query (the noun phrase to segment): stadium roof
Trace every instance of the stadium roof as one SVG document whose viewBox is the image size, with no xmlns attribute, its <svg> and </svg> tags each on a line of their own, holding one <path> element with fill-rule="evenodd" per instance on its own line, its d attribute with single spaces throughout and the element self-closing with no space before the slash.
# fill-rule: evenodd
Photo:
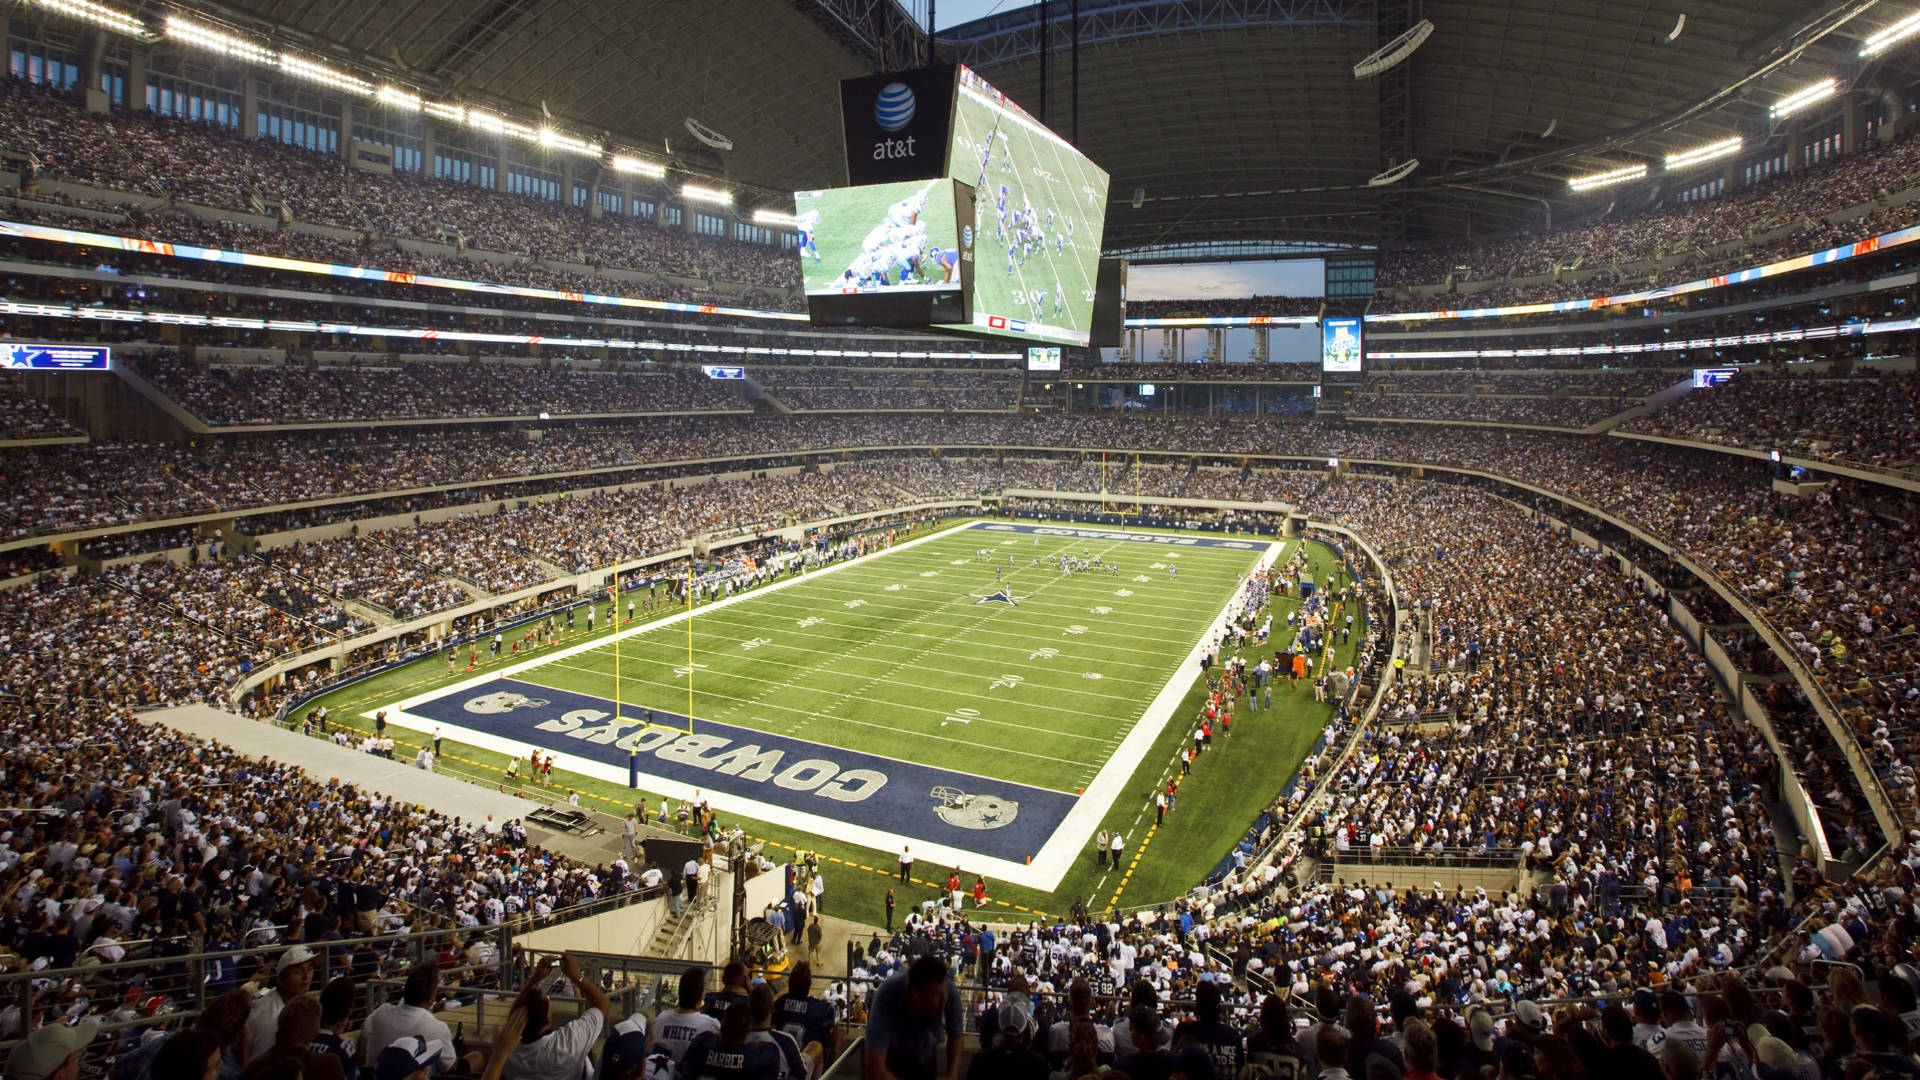
<svg viewBox="0 0 1920 1080">
<path fill-rule="evenodd" d="M 1768 121 L 1769 104 L 1813 80 L 1836 75 L 1856 100 L 1880 95 L 1903 111 L 1916 75 L 1914 44 L 1868 62 L 1857 55 L 1863 39 L 1916 11 L 1911 0 L 1515 0 L 1080 0 L 1078 143 L 1113 176 L 1107 247 L 1271 238 L 1325 243 L 1434 238 L 1532 228 L 1651 198 L 1649 183 L 1572 196 L 1566 178 L 1610 166 L 1646 161 L 1658 178 L 1663 155 L 1733 134 L 1745 134 L 1749 152 L 1787 144 L 1787 125 Z M 547 108 L 576 125 L 657 141 L 710 167 L 717 158 L 684 133 L 687 116 L 731 138 L 735 149 L 716 156 L 730 177 L 778 190 L 843 183 L 836 84 L 843 77 L 911 65 L 919 29 L 895 0 L 481 0 L 467 5 L 431 0 L 232 0 L 209 8 L 239 20 L 342 44 L 440 91 Z M 1040 16 L 1049 16 L 1046 116 L 1058 131 L 1073 131 L 1069 0 L 1051 0 L 940 31 L 940 57 L 968 63 L 1037 115 L 1042 112 Z M 1383 75 L 1356 80 L 1353 64 L 1421 18 L 1435 29 L 1407 61 Z M 1367 180 L 1410 155 L 1420 167 L 1395 185 L 1368 188 Z M 1684 184 L 1720 174 L 1719 163 L 1684 174 Z"/>
</svg>

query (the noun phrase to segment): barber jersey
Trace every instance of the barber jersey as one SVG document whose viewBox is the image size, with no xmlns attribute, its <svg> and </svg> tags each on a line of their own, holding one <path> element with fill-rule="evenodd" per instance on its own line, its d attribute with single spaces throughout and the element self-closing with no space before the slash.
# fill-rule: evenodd
<svg viewBox="0 0 1920 1080">
<path fill-rule="evenodd" d="M 734 1050 L 721 1049 L 716 1031 L 699 1036 L 687 1050 L 676 1074 L 678 1080 L 780 1080 L 783 1068 L 780 1050 L 772 1042 L 749 1042 Z"/>
<path fill-rule="evenodd" d="M 720 1022 L 703 1013 L 672 1010 L 658 1015 L 654 1024 L 654 1034 L 651 1052 L 666 1052 L 676 1064 L 681 1062 L 692 1044 L 700 1035 L 717 1033 Z"/>
</svg>

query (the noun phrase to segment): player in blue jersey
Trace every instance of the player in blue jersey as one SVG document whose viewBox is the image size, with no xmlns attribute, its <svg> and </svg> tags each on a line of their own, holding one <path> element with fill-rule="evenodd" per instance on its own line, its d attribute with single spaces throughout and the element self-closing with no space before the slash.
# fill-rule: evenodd
<svg viewBox="0 0 1920 1080">
<path fill-rule="evenodd" d="M 942 283 L 950 283 L 955 282 L 958 262 L 958 253 L 954 250 L 935 247 L 928 250 L 925 257 L 930 260 L 939 268 Z"/>
<path fill-rule="evenodd" d="M 796 223 L 798 238 L 798 251 L 802 258 L 810 255 L 816 261 L 821 261 L 821 256 L 814 240 L 821 213 L 817 210 L 810 210 L 798 216 Z"/>
</svg>

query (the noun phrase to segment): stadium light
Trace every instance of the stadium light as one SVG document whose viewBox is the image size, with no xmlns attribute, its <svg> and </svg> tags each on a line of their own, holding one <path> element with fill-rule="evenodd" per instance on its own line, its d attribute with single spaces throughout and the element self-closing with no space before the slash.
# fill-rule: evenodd
<svg viewBox="0 0 1920 1080">
<path fill-rule="evenodd" d="M 428 101 L 423 103 L 422 107 L 425 114 L 433 118 L 445 120 L 455 123 L 464 123 L 466 118 L 466 111 L 464 107 L 445 103 Z"/>
<path fill-rule="evenodd" d="M 374 93 L 375 88 L 373 84 L 356 76 L 337 70 L 320 63 L 287 53 L 281 53 L 278 58 L 278 66 L 289 74 L 321 85 L 365 95 Z"/>
<path fill-rule="evenodd" d="M 611 158 L 610 167 L 617 172 L 636 174 L 655 179 L 663 179 L 667 171 L 664 165 L 627 155 L 616 155 Z"/>
<path fill-rule="evenodd" d="M 1354 65 L 1353 74 L 1356 79 L 1364 79 L 1384 72 L 1405 61 L 1430 37 L 1434 30 L 1434 24 L 1429 19 L 1422 19 L 1386 45 Z"/>
<path fill-rule="evenodd" d="M 564 133 L 551 128 L 540 128 L 537 133 L 537 140 L 542 146 L 552 150 L 559 150 L 589 156 L 598 156 L 602 151 L 600 144 L 590 142 Z"/>
<path fill-rule="evenodd" d="M 1770 115 L 1776 119 L 1786 117 L 1808 106 L 1834 96 L 1838 91 L 1838 78 L 1830 77 L 1783 97 L 1770 108 Z"/>
<path fill-rule="evenodd" d="M 733 201 L 733 194 L 729 191 L 714 189 L 691 184 L 687 184 L 680 189 L 680 193 L 683 198 L 688 200 L 730 206 Z"/>
<path fill-rule="evenodd" d="M 166 36 L 211 51 L 264 66 L 274 66 L 276 58 L 271 50 L 248 40 L 233 36 L 170 13 L 166 20 Z"/>
<path fill-rule="evenodd" d="M 423 101 L 419 96 L 392 86 L 381 86 L 374 94 L 375 99 L 390 107 L 411 112 L 420 112 L 423 108 Z"/>
<path fill-rule="evenodd" d="M 67 16 L 123 35 L 143 40 L 150 40 L 157 36 L 146 24 L 133 16 L 114 8 L 88 0 L 35 0 L 39 6 Z"/>
<path fill-rule="evenodd" d="M 1920 11 L 1917 11 L 1867 39 L 1858 55 L 1865 57 L 1876 55 L 1907 39 L 1920 31 Z"/>
<path fill-rule="evenodd" d="M 1644 162 L 1601 172 L 1568 178 L 1568 187 L 1575 192 L 1582 192 L 1645 177 L 1648 173 L 1648 167 Z"/>
<path fill-rule="evenodd" d="M 467 110 L 465 116 L 465 123 L 474 129 L 499 135 L 505 131 L 505 121 L 497 115 L 475 110 Z"/>
<path fill-rule="evenodd" d="M 1739 136 L 1732 136 L 1694 149 L 1667 156 L 1665 160 L 1665 168 L 1669 171 L 1679 170 L 1709 161 L 1739 153 L 1743 146 L 1743 139 Z"/>
<path fill-rule="evenodd" d="M 792 214 L 778 211 L 761 209 L 754 212 L 752 220 L 754 224 L 766 226 L 791 228 L 797 226 L 797 218 Z"/>
</svg>

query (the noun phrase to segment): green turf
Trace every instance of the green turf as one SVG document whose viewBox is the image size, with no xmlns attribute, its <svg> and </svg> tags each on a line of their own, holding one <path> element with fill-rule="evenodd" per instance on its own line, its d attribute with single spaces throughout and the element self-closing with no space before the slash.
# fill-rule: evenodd
<svg viewBox="0 0 1920 1080">
<path fill-rule="evenodd" d="M 816 210 L 820 216 L 813 236 L 819 259 L 806 255 L 800 256 L 806 290 L 815 291 L 836 287 L 843 272 L 854 264 L 871 232 L 885 224 L 892 207 L 918 193 L 927 195 L 926 204 L 916 219 L 926 227 L 927 246 L 951 251 L 959 248 L 958 225 L 951 186 L 941 180 L 915 181 L 796 193 L 796 213 L 803 215 Z M 932 263 L 921 260 L 922 279 L 938 270 Z M 889 270 L 889 282 L 898 284 L 898 273 Z"/>
<path fill-rule="evenodd" d="M 1097 870 L 1089 849 L 1052 894 L 994 883 L 989 916 L 1018 919 L 1032 912 L 1062 913 L 1078 898 L 1099 909 L 1113 903 L 1125 907 L 1167 900 L 1185 891 L 1218 862 L 1257 814 L 1269 805 L 1318 736 L 1330 710 L 1314 701 L 1306 683 L 1294 690 L 1284 680 L 1275 688 L 1273 710 L 1256 713 L 1236 708 L 1235 734 L 1202 758 L 1180 788 L 1178 807 L 1149 837 L 1151 795 L 1177 767 L 1177 753 L 1190 737 L 1189 721 L 1204 703 L 1204 685 L 1196 685 L 1101 823 L 1146 838 L 1130 847 L 1140 857 L 1130 876 Z M 892 882 L 890 855 L 848 844 L 821 840 L 810 834 L 750 820 L 742 823 L 753 838 L 766 841 L 776 859 L 795 849 L 820 851 L 830 868 L 826 912 L 873 923 L 882 920 L 882 898 Z M 344 688 L 323 699 L 333 715 L 355 729 L 371 726 L 359 713 L 469 676 L 462 670 L 449 676 L 442 660 L 428 659 Z M 555 775 L 554 798 L 578 789 L 586 806 L 620 814 L 642 796 L 657 808 L 659 795 L 562 772 Z M 507 757 L 449 740 L 436 768 L 493 787 L 501 784 Z M 902 907 L 932 892 L 931 881 L 944 880 L 944 867 L 920 866 L 913 885 L 899 891 Z M 1308 544 L 1314 579 L 1331 584 L 1337 560 L 1327 548 Z M 1219 612 L 1220 596 L 1192 598 L 1196 625 L 1203 625 Z M 410 732 L 389 728 L 405 757 L 417 744 Z M 1004 536 L 977 532 L 986 543 L 962 541 L 963 556 L 978 546 L 995 546 Z M 1345 666 L 1353 656 L 1351 643 L 1336 648 L 1334 663 Z M 1181 589 L 1199 583 L 1186 581 L 1191 548 L 1182 552 Z M 1274 608 L 1279 623 L 1295 601 L 1282 598 Z M 497 669 L 524 659 L 510 656 L 481 668 Z M 539 799 L 543 790 L 524 783 L 518 790 Z M 628 645 L 648 635 L 640 635 L 622 643 L 623 680 Z M 715 618 L 751 606 L 744 603 L 715 612 Z M 902 551 L 868 564 L 881 568 Z M 865 570 L 856 566 L 822 579 Z M 661 632 L 679 637 L 679 626 Z M 696 629 L 710 617 L 698 616 Z M 705 695 L 696 682 L 697 701 Z M 1157 556 L 1136 563 L 1167 560 Z"/>
<path fill-rule="evenodd" d="M 692 619 L 694 717 L 977 776 L 983 745 L 994 747 L 994 778 L 1073 794 L 1090 782 L 1255 564 L 1260 552 L 1021 537 L 968 530 L 761 593 Z M 518 680 L 611 699 L 618 651 L 620 702 L 664 710 L 687 711 L 688 633 L 683 623 L 523 671 Z M 1122 571 L 1063 575 L 1053 561 L 1060 554 L 1114 561 Z M 1001 587 L 1012 591 L 1018 606 L 979 601 Z"/>
<path fill-rule="evenodd" d="M 1010 118 L 963 91 L 956 100 L 949 171 L 958 181 L 975 186 L 975 230 L 974 313 L 977 327 L 984 316 L 997 315 L 1042 324 L 1029 327 L 1028 335 L 1045 340 L 1084 343 L 1091 320 L 1109 181 L 1107 175 L 1029 118 L 1024 122 Z M 1033 206 L 1045 235 L 1045 244 L 1008 262 L 1010 234 L 1002 236 L 996 203 L 1002 185 L 1007 186 L 1009 213 Z"/>
</svg>

